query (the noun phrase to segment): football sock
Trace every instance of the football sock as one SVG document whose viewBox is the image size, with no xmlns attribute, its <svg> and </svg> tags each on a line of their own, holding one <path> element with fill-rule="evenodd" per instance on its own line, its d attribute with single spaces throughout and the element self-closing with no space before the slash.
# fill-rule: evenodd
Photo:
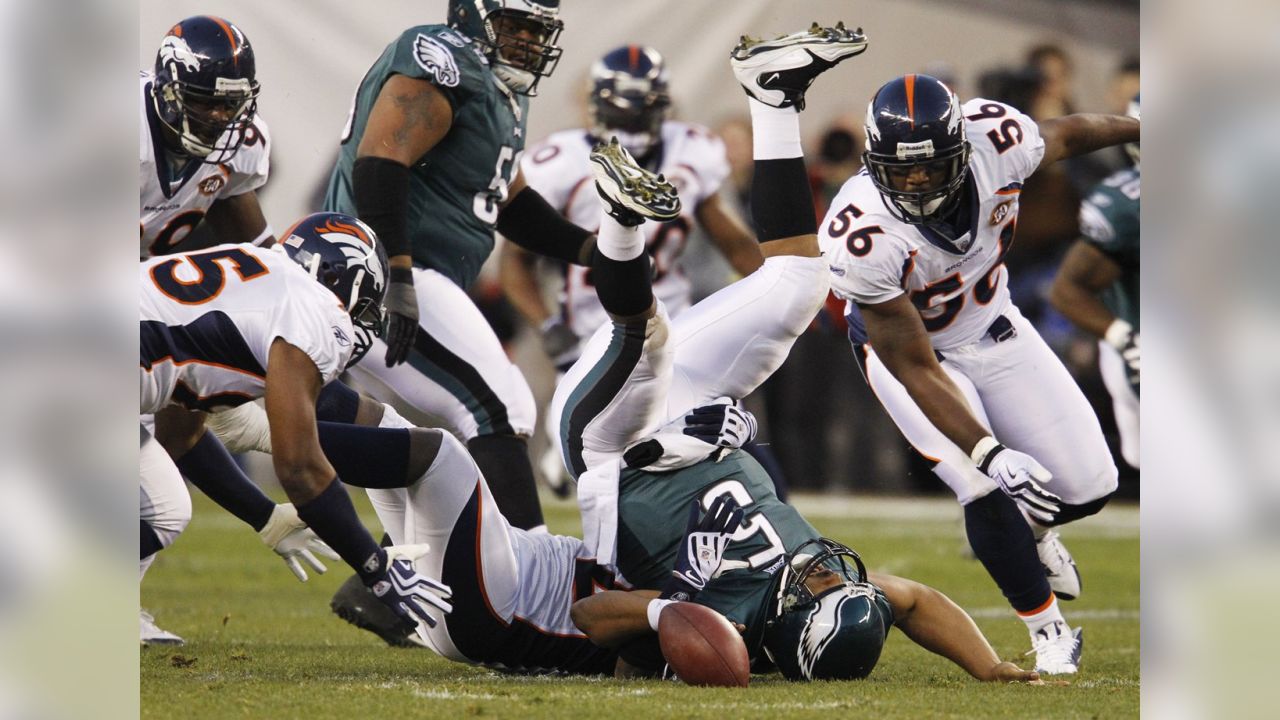
<svg viewBox="0 0 1280 720">
<path fill-rule="evenodd" d="M 752 122 L 753 154 L 756 160 L 799 158 L 803 155 L 799 125 L 799 113 L 793 108 L 776 108 L 757 101 L 752 98 L 747 98 Z"/>
<path fill-rule="evenodd" d="M 596 249 L 599 254 L 611 260 L 620 261 L 631 260 L 638 257 L 644 253 L 645 244 L 642 226 L 627 227 L 619 223 L 606 213 L 602 213 L 601 225 L 597 235 Z"/>
<path fill-rule="evenodd" d="M 793 109 L 777 109 L 750 99 L 753 128 L 754 167 L 750 199 L 751 214 L 760 242 L 817 233 L 817 223 L 812 193 L 800 143 L 798 115 Z"/>
<path fill-rule="evenodd" d="M 234 461 L 228 451 L 212 432 L 205 432 L 192 448 L 175 461 L 176 466 L 187 479 L 220 506 L 255 529 L 260 531 L 266 524 L 275 508 L 275 503 L 260 490 Z"/>
<path fill-rule="evenodd" d="M 467 442 L 468 449 L 488 484 L 499 510 L 511 525 L 528 531 L 545 525 L 525 438 L 514 435 L 485 435 L 473 438 Z"/>
<path fill-rule="evenodd" d="M 386 562 L 385 552 L 380 549 L 367 530 L 360 522 L 350 498 L 336 477 L 320 494 L 308 501 L 295 504 L 298 516 L 304 522 L 346 562 L 359 574 L 366 585 L 370 584 Z"/>
<path fill-rule="evenodd" d="M 1001 491 L 996 490 L 964 506 L 966 533 L 972 549 L 1015 610 L 1019 612 L 1038 612 L 1053 597 L 1035 546 L 1035 539 L 1029 526 L 1014 502 Z"/>
<path fill-rule="evenodd" d="M 1059 622 L 1067 624 L 1060 611 L 1057 598 L 1050 593 L 1050 597 L 1041 607 L 1026 613 L 1018 611 L 1018 616 L 1026 625 L 1029 631 L 1033 633 L 1044 626 Z"/>
</svg>

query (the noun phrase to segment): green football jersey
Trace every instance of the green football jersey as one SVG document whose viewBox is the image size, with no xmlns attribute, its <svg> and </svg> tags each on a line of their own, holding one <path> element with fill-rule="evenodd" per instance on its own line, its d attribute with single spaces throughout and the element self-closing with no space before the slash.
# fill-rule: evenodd
<svg viewBox="0 0 1280 720">
<path fill-rule="evenodd" d="M 494 230 L 500 203 L 505 199 L 524 148 L 528 98 L 509 91 L 491 70 L 487 59 L 468 37 L 442 24 L 411 27 L 390 44 L 363 78 L 357 90 L 349 122 L 343 134 L 338 161 L 331 176 L 324 209 L 357 215 L 352 188 L 352 168 L 371 110 L 386 80 L 394 73 L 430 81 L 449 100 L 453 111 L 452 124 L 446 136 L 410 169 L 407 228 L 414 264 L 440 272 L 465 289 L 472 283 L 494 247 Z"/>
<path fill-rule="evenodd" d="M 675 472 L 661 473 L 623 470 L 620 486 L 617 564 L 625 580 L 635 587 L 660 589 L 669 577 L 686 529 L 692 502 L 699 499 L 704 511 L 715 497 L 729 492 L 743 506 L 747 518 L 724 552 L 724 562 L 745 564 L 710 581 L 695 600 L 748 627 L 747 648 L 756 648 L 766 619 L 771 618 L 779 588 L 774 581 L 788 553 L 821 535 L 796 510 L 778 499 L 771 478 L 749 454 L 735 449 L 718 462 L 707 461 Z"/>
<path fill-rule="evenodd" d="M 1116 282 L 1104 291 L 1102 298 L 1107 307 L 1118 317 L 1128 322 L 1136 329 L 1140 329 L 1139 281 L 1140 273 L 1140 169 L 1135 167 L 1117 172 L 1095 187 L 1082 204 L 1080 214 L 1080 226 L 1087 241 L 1117 262 L 1123 271 Z"/>
</svg>

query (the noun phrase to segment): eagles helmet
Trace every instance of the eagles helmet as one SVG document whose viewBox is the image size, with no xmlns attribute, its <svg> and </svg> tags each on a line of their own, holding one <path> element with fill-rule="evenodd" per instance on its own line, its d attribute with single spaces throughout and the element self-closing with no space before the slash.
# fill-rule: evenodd
<svg viewBox="0 0 1280 720">
<path fill-rule="evenodd" d="M 661 139 L 661 127 L 671 103 L 664 59 L 654 48 L 630 45 L 614 49 L 594 62 L 590 70 L 589 111 L 592 135 L 601 141 L 615 135 L 624 147 L 637 158 L 642 158 L 655 148 Z"/>
<path fill-rule="evenodd" d="M 1140 150 L 1139 143 L 1125 143 L 1124 149 L 1131 159 L 1135 166 L 1140 165 Z M 1140 93 L 1132 99 L 1127 108 L 1126 116 L 1136 119 L 1140 119 Z"/>
<path fill-rule="evenodd" d="M 959 98 L 944 83 L 929 75 L 911 74 L 889 81 L 879 89 L 868 106 L 866 121 L 867 147 L 862 158 L 872 180 L 893 216 L 909 225 L 928 225 L 939 223 L 956 207 L 962 196 L 970 152 Z"/>
<path fill-rule="evenodd" d="M 805 543 L 789 556 L 782 574 L 777 616 L 765 625 L 764 647 L 770 658 L 788 680 L 844 680 L 865 678 L 876 665 L 893 619 L 892 612 L 882 591 L 867 581 L 865 567 L 855 551 L 835 541 L 822 538 Z M 817 571 L 832 570 L 844 577 L 842 582 L 815 595 L 805 583 Z"/>
<path fill-rule="evenodd" d="M 558 18 L 560 0 L 449 0 L 447 22 L 449 26 L 470 37 L 483 48 L 495 72 L 512 91 L 534 97 L 541 77 L 551 76 L 563 50 L 555 44 L 564 24 Z"/>
<path fill-rule="evenodd" d="M 246 132 L 256 113 L 256 101 L 260 88 L 255 78 L 254 52 L 248 40 L 238 27 L 224 19 L 212 16 L 196 16 L 185 19 L 173 26 L 166 35 L 157 54 L 151 91 L 154 108 L 159 120 L 177 140 L 174 150 L 209 163 L 227 162 L 245 141 Z"/>
<path fill-rule="evenodd" d="M 383 322 L 383 301 L 387 287 L 388 263 L 386 252 L 371 228 L 357 218 L 337 212 L 319 212 L 304 217 L 285 232 L 282 244 L 287 254 L 314 278 L 334 293 L 348 311 L 355 329 L 354 350 L 347 367 L 355 365 L 371 347 L 373 337 L 381 337 Z"/>
</svg>

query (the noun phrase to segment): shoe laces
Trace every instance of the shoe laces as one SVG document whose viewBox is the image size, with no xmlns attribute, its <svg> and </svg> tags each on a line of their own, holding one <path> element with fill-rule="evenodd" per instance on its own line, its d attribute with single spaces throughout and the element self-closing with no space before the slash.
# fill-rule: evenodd
<svg viewBox="0 0 1280 720">
<path fill-rule="evenodd" d="M 1056 622 L 1041 629 L 1048 631 L 1045 636 L 1041 636 L 1039 630 L 1032 633 L 1032 649 L 1023 655 L 1027 656 L 1035 654 L 1038 666 L 1049 664 L 1055 665 L 1071 663 L 1074 654 L 1079 641 L 1070 628 L 1063 623 Z"/>
</svg>

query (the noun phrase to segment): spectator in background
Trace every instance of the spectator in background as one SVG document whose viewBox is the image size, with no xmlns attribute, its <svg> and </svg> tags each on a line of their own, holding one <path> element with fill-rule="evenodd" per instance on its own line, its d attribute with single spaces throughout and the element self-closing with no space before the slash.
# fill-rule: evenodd
<svg viewBox="0 0 1280 720">
<path fill-rule="evenodd" d="M 749 119 L 743 116 L 735 116 L 720 123 L 713 132 L 718 135 L 724 144 L 726 156 L 730 166 L 730 173 L 722 191 L 730 195 L 728 199 L 734 203 L 738 216 L 744 218 L 750 225 L 749 198 L 753 168 L 752 131 Z"/>
<path fill-rule="evenodd" d="M 1140 62 L 1138 56 L 1130 56 L 1123 60 L 1113 76 L 1107 94 L 1107 107 L 1105 111 L 1116 114 L 1122 114 L 1126 112 L 1130 103 L 1134 97 L 1138 95 L 1140 88 Z"/>
<path fill-rule="evenodd" d="M 1061 46 L 1051 43 L 1045 43 L 1031 48 L 1026 55 L 1026 66 L 1038 72 L 1040 79 L 1040 85 L 1034 106 L 1025 109 L 1037 122 L 1074 113 L 1076 106 L 1071 97 L 1074 78 L 1074 66 L 1069 56 Z"/>
</svg>

